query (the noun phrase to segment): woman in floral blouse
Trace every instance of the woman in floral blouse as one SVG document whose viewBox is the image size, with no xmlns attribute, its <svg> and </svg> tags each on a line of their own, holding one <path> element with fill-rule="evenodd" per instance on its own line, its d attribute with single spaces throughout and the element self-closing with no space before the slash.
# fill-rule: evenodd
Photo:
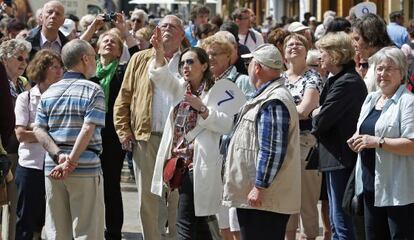
<svg viewBox="0 0 414 240">
<path fill-rule="evenodd" d="M 306 63 L 307 47 L 307 41 L 303 36 L 296 34 L 291 34 L 286 37 L 284 41 L 284 55 L 286 62 L 287 70 L 282 75 L 286 80 L 286 86 L 291 93 L 296 104 L 300 120 L 301 165 L 302 186 L 301 203 L 301 210 L 300 214 L 303 224 L 303 234 L 306 239 L 315 239 L 319 234 L 317 201 L 319 200 L 321 181 L 321 177 L 316 170 L 305 170 L 306 164 L 305 159 L 309 152 L 311 147 L 315 144 L 316 140 L 310 133 L 312 126 L 312 122 L 308 116 L 310 112 L 318 106 L 320 92 L 322 88 L 322 79 L 316 71 L 308 67 Z M 286 231 L 286 239 L 295 239 L 296 231 L 299 221 L 299 214 L 295 214 L 290 216 Z"/>
</svg>

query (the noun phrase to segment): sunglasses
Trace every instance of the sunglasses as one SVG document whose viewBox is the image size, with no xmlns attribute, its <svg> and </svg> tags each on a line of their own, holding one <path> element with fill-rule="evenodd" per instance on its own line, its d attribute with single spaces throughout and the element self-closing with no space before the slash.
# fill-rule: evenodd
<svg viewBox="0 0 414 240">
<path fill-rule="evenodd" d="M 14 57 L 20 62 L 24 62 L 24 60 L 27 64 L 29 61 L 29 59 L 27 58 L 22 57 L 24 56 L 16 56 L 18 57 Z"/>
<path fill-rule="evenodd" d="M 181 61 L 179 64 L 179 68 L 182 68 L 184 65 L 185 64 L 189 65 L 187 66 L 192 66 L 194 64 L 194 60 L 192 59 L 188 59 Z"/>
<path fill-rule="evenodd" d="M 141 23 L 141 19 L 137 18 L 133 19 L 131 19 L 132 22 L 136 22 Z"/>
<path fill-rule="evenodd" d="M 360 63 L 359 66 L 365 69 L 368 69 L 369 67 L 369 66 L 368 62 L 363 62 L 365 63 Z"/>
</svg>

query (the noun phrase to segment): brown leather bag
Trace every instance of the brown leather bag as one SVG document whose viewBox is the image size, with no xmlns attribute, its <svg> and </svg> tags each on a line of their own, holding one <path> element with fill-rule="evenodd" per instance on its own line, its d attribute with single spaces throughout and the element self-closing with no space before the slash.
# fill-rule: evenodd
<svg viewBox="0 0 414 240">
<path fill-rule="evenodd" d="M 183 176 L 188 169 L 188 165 L 185 160 L 184 158 L 176 157 L 167 160 L 164 166 L 163 173 L 163 181 L 167 184 L 171 191 L 172 190 L 173 190 L 180 187 L 182 183 L 183 177 Z"/>
</svg>

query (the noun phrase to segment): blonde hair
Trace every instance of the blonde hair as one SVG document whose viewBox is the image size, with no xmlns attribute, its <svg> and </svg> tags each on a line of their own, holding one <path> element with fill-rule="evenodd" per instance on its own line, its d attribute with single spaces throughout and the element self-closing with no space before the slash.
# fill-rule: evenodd
<svg viewBox="0 0 414 240">
<path fill-rule="evenodd" d="M 322 37 L 319 41 L 316 42 L 316 48 L 324 50 L 332 57 L 333 64 L 338 65 L 343 65 L 354 59 L 355 52 L 354 48 L 352 44 L 352 40 L 350 36 L 344 32 L 331 32 Z"/>
<path fill-rule="evenodd" d="M 151 26 L 146 26 L 138 30 L 135 34 L 136 37 L 140 37 L 146 41 L 150 41 L 152 34 L 153 36 L 154 28 Z"/>
<path fill-rule="evenodd" d="M 213 35 L 203 40 L 201 47 L 202 48 L 205 50 L 210 47 L 214 45 L 218 46 L 218 48 L 229 56 L 231 56 L 234 48 L 232 43 L 227 39 L 225 37 L 216 35 Z"/>
</svg>

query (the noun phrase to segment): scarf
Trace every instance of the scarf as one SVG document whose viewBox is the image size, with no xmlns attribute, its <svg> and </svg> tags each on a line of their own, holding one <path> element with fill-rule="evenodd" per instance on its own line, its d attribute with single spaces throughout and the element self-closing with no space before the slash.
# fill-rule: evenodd
<svg viewBox="0 0 414 240">
<path fill-rule="evenodd" d="M 104 95 L 105 97 L 106 111 L 108 111 L 108 103 L 109 99 L 110 85 L 111 81 L 115 74 L 118 66 L 119 61 L 120 60 L 116 59 L 111 62 L 111 63 L 104 67 L 100 61 L 97 61 L 96 76 L 97 78 L 101 79 L 100 84 L 103 89 Z"/>
</svg>

